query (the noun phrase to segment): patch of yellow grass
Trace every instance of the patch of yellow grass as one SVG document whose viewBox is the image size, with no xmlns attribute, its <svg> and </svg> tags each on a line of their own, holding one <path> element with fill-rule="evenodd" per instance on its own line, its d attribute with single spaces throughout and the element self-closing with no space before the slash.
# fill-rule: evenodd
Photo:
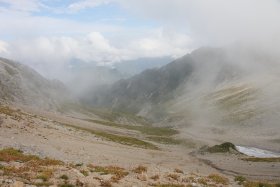
<svg viewBox="0 0 280 187">
<path fill-rule="evenodd" d="M 180 177 L 178 174 L 168 174 L 167 176 L 168 178 L 173 180 L 178 181 Z"/>
<path fill-rule="evenodd" d="M 107 167 L 99 166 L 92 166 L 93 169 L 94 167 L 94 172 L 97 172 L 101 174 L 101 175 L 105 175 L 112 174 L 113 176 L 111 178 L 111 182 L 117 182 L 129 174 L 129 173 L 125 171 L 125 169 L 120 167 L 114 166 L 105 166 Z"/>
<path fill-rule="evenodd" d="M 174 168 L 174 172 L 183 174 L 184 172 L 181 170 L 177 168 L 175 170 Z"/>
<path fill-rule="evenodd" d="M 158 175 L 154 175 L 149 178 L 155 181 L 159 180 L 160 176 L 157 174 Z"/>
<path fill-rule="evenodd" d="M 147 172 L 147 167 L 140 165 L 139 166 L 135 168 L 132 170 L 134 173 L 141 174 Z"/>
<path fill-rule="evenodd" d="M 207 178 L 214 182 L 214 183 L 219 184 L 228 185 L 229 183 L 229 179 L 220 175 L 216 174 L 210 174 Z"/>
</svg>

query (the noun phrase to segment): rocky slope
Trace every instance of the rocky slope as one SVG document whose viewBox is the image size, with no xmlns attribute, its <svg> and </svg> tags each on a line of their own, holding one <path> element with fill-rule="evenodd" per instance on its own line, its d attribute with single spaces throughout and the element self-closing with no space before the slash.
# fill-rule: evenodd
<svg viewBox="0 0 280 187">
<path fill-rule="evenodd" d="M 200 124 L 204 127 L 221 125 L 229 127 L 252 126 L 258 126 L 255 131 L 262 132 L 270 131 L 278 128 L 277 122 L 280 116 L 278 112 L 280 107 L 278 96 L 280 92 L 279 85 L 279 76 L 280 69 L 277 56 L 272 55 L 264 51 L 250 49 L 233 46 L 225 48 L 202 48 L 197 50 L 158 69 L 147 70 L 129 79 L 119 81 L 108 88 L 103 90 L 98 94 L 93 96 L 90 102 L 97 106 L 108 107 L 116 110 L 120 110 L 133 113 L 139 115 L 158 121 L 165 122 L 170 125 L 179 125 L 188 126 L 192 124 L 196 125 Z M 271 133 L 271 137 L 277 137 Z"/>
<path fill-rule="evenodd" d="M 67 93 L 65 86 L 61 82 L 54 80 L 48 80 L 43 77 L 32 69 L 24 65 L 4 58 L 0 58 L 0 98 L 2 102 L 14 103 L 32 106 L 49 109 L 55 109 L 60 103 L 65 101 L 71 97 Z"/>
</svg>

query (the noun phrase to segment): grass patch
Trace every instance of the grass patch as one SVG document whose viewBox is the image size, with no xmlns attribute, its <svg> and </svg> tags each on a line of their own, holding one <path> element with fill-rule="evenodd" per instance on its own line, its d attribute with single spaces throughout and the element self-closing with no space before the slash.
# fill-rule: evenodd
<svg viewBox="0 0 280 187">
<path fill-rule="evenodd" d="M 94 172 L 97 172 L 101 174 L 102 175 L 106 175 L 110 174 L 114 176 L 111 177 L 111 182 L 117 182 L 129 174 L 125 169 L 120 167 L 114 166 L 109 166 L 105 167 L 99 166 L 91 166 L 94 170 Z"/>
<path fill-rule="evenodd" d="M 245 161 L 256 162 L 280 162 L 280 157 L 263 158 L 253 157 L 249 157 L 247 158 L 243 158 L 241 159 Z"/>
<path fill-rule="evenodd" d="M 23 166 L 16 167 L 14 166 L 6 166 L 2 168 L 3 174 L 4 175 L 9 176 L 18 177 L 29 180 L 34 179 L 40 179 L 44 182 L 41 183 L 44 184 L 53 176 L 53 169 L 48 168 L 51 166 L 62 165 L 63 163 L 62 161 L 46 158 L 39 158 L 38 156 L 25 154 L 21 151 L 16 149 L 11 148 L 7 148 L 5 149 L 0 150 L 0 161 L 7 162 L 11 162 L 13 161 L 18 162 L 22 162 Z M 45 186 L 47 185 L 43 185 L 41 186 Z"/>
<path fill-rule="evenodd" d="M 23 119 L 22 115 L 26 115 L 20 111 L 22 110 L 17 109 L 17 110 L 11 108 L 7 106 L 1 106 L 0 104 L 0 113 L 4 114 L 11 117 L 13 119 L 19 121 Z"/>
<path fill-rule="evenodd" d="M 112 185 L 110 181 L 100 181 L 100 186 L 103 187 L 111 187 Z"/>
<path fill-rule="evenodd" d="M 75 187 L 75 185 L 69 184 L 63 184 L 59 185 L 59 187 Z"/>
<path fill-rule="evenodd" d="M 33 160 L 39 160 L 39 157 L 32 155 L 28 155 L 22 154 L 24 153 L 20 150 L 19 150 L 12 148 L 5 148 L 7 149 L 2 149 L 0 152 L 0 161 L 8 162 L 13 161 L 18 161 L 25 162 Z"/>
<path fill-rule="evenodd" d="M 160 176 L 157 174 L 152 176 L 149 178 L 155 181 L 159 180 Z"/>
<path fill-rule="evenodd" d="M 37 179 L 41 179 L 45 182 L 49 180 L 53 175 L 53 171 L 51 170 L 46 170 L 42 172 L 41 173 L 41 174 L 37 176 Z"/>
<path fill-rule="evenodd" d="M 134 114 L 125 113 L 117 111 L 112 111 L 111 109 L 101 108 L 94 108 L 90 106 L 83 105 L 76 103 L 67 102 L 60 105 L 59 111 L 63 113 L 73 111 L 82 113 L 87 115 L 91 115 L 93 114 L 98 116 L 106 121 L 108 121 L 113 122 L 118 120 L 119 119 L 124 118 L 131 122 L 132 123 L 147 125 L 148 125 L 148 123 L 146 119 L 142 117 L 133 115 Z"/>
<path fill-rule="evenodd" d="M 228 185 L 229 183 L 229 179 L 226 178 L 220 175 L 216 174 L 210 174 L 207 178 L 214 182 L 214 183 L 219 184 Z"/>
<path fill-rule="evenodd" d="M 168 178 L 173 180 L 178 181 L 180 177 L 178 174 L 168 174 L 167 176 Z"/>
<path fill-rule="evenodd" d="M 137 167 L 132 170 L 134 173 L 141 174 L 147 172 L 147 167 L 141 165 Z"/>
<path fill-rule="evenodd" d="M 79 171 L 85 176 L 88 176 L 89 175 L 88 171 L 84 170 Z"/>
<path fill-rule="evenodd" d="M 178 131 L 171 128 L 165 127 L 156 127 L 145 125 L 139 126 L 127 125 L 115 123 L 113 122 L 105 121 L 90 119 L 86 119 L 87 121 L 104 125 L 112 127 L 116 127 L 131 130 L 135 130 L 147 135 L 162 136 L 171 136 L 179 133 L 178 132 Z"/>
<path fill-rule="evenodd" d="M 147 139 L 161 144 L 174 145 L 182 144 L 183 142 L 182 140 L 178 140 L 171 137 L 154 136 L 149 136 L 148 138 L 147 136 Z"/>
<path fill-rule="evenodd" d="M 245 187 L 280 187 L 280 186 L 279 182 L 278 184 L 263 182 L 247 181 L 249 182 L 246 182 L 242 185 Z"/>
<path fill-rule="evenodd" d="M 156 146 L 148 142 L 143 141 L 136 138 L 126 136 L 122 136 L 109 133 L 102 131 L 98 131 L 86 128 L 80 127 L 75 126 L 73 125 L 62 123 L 60 123 L 60 124 L 74 128 L 80 130 L 86 131 L 110 141 L 116 142 L 121 144 L 126 145 L 142 148 L 147 149 L 152 149 L 156 150 L 160 149 Z"/>
<path fill-rule="evenodd" d="M 176 168 L 175 170 L 174 168 L 174 172 L 184 174 L 184 172 L 180 169 Z"/>
<path fill-rule="evenodd" d="M 237 150 L 234 144 L 233 144 L 229 142 L 226 142 L 219 145 L 216 145 L 208 148 L 207 151 L 211 153 L 225 153 L 233 151 L 231 150 L 237 151 Z"/>
<path fill-rule="evenodd" d="M 57 165 L 61 165 L 64 163 L 61 161 L 48 158 L 39 158 L 38 156 L 25 154 L 20 150 L 19 150 L 12 148 L 7 148 L 5 149 L 0 150 L 0 161 L 9 162 L 13 161 L 24 162 L 28 162 L 28 165 L 31 166 L 46 166 Z"/>
<path fill-rule="evenodd" d="M 64 180 L 68 180 L 70 178 L 66 175 L 64 174 L 59 177 Z"/>
<path fill-rule="evenodd" d="M 238 182 L 239 185 L 242 185 L 247 179 L 245 177 L 241 176 L 236 176 L 234 179 L 234 181 Z"/>
<path fill-rule="evenodd" d="M 32 184 L 38 187 L 42 187 L 40 186 L 44 187 L 47 187 L 53 185 L 53 183 L 47 182 L 43 182 L 39 183 L 34 183 Z"/>
<path fill-rule="evenodd" d="M 156 184 L 153 186 L 158 187 L 185 187 L 185 185 L 177 184 Z"/>
</svg>

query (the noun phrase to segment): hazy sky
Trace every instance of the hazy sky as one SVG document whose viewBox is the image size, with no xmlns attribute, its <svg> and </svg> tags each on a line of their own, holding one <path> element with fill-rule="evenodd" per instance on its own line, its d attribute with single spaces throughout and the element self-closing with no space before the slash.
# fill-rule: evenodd
<svg viewBox="0 0 280 187">
<path fill-rule="evenodd" d="M 159 57 L 166 56 L 179 57 L 200 46 L 209 45 L 223 45 L 238 41 L 274 41 L 279 38 L 280 30 L 280 4 L 278 0 L 0 0 L 0 55 L 31 65 L 42 73 L 58 72 L 60 68 L 67 66 L 70 60 L 79 59 L 88 62 L 97 62 L 101 64 L 111 64 L 124 60 L 135 59 L 141 57 Z"/>
</svg>

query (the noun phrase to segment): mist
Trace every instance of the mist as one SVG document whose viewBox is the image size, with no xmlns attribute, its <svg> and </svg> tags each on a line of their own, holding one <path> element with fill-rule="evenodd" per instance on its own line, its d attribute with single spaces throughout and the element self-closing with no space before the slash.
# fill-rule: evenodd
<svg viewBox="0 0 280 187">
<path fill-rule="evenodd" d="M 79 98 L 101 88 L 104 85 L 108 86 L 122 79 L 128 78 L 134 74 L 129 75 L 116 68 L 120 64 L 127 62 L 134 62 L 142 58 L 147 59 L 148 63 L 142 70 L 156 67 L 151 59 L 169 58 L 170 62 L 203 47 L 212 47 L 222 49 L 222 57 L 218 61 L 201 56 L 200 62 L 194 65 L 193 82 L 187 81 L 186 88 L 179 88 L 187 93 L 202 90 L 210 90 L 230 82 L 246 82 L 250 80 L 263 85 L 277 77 L 279 72 L 280 52 L 279 40 L 280 28 L 280 2 L 276 0 L 263 1 L 259 0 L 215 0 L 211 1 L 203 0 L 177 0 L 171 1 L 167 0 L 143 1 L 113 0 L 100 1 L 85 0 L 67 4 L 64 9 L 51 7 L 35 1 L 31 4 L 26 4 L 24 9 L 16 2 L 2 8 L 0 15 L 0 20 L 10 22 L 0 32 L 0 56 L 15 60 L 30 66 L 49 79 L 58 79 L 66 83 Z M 111 21 L 105 20 L 83 21 L 74 19 L 70 16 L 82 16 L 82 12 L 108 5 L 115 6 L 126 14 L 112 15 Z M 124 21 L 131 19 L 141 26 L 136 26 Z M 35 12 L 44 12 L 50 15 L 36 15 Z M 17 29 L 23 32 L 16 34 Z M 35 24 L 38 29 L 33 29 Z M 65 16 L 61 19 L 59 15 Z M 226 74 L 231 74 L 227 78 Z"/>
<path fill-rule="evenodd" d="M 63 72 L 73 59 L 78 59 L 91 64 L 97 63 L 107 66 L 124 61 L 147 57 L 158 57 L 169 56 L 175 58 L 182 56 L 202 46 L 210 46 L 222 47 L 236 43 L 243 44 L 271 52 L 278 53 L 280 26 L 280 3 L 276 0 L 263 1 L 259 0 L 230 0 L 226 1 L 218 0 L 211 1 L 201 0 L 180 0 L 170 1 L 166 0 L 144 1 L 111 0 L 97 3 L 87 0 L 71 4 L 65 9 L 71 11 L 52 10 L 66 15 L 77 14 L 81 11 L 107 4 L 115 4 L 132 17 L 157 23 L 152 27 L 136 28 L 116 23 L 101 23 L 85 24 L 69 18 L 61 19 L 56 17 L 34 16 L 33 11 L 46 11 L 42 5 L 33 3 L 31 7 L 27 3 L 25 9 L 19 9 L 20 5 L 14 3 L 9 7 L 2 7 L 3 11 L 0 15 L 0 21 L 8 22 L 1 31 L 0 55 L 18 61 L 31 66 L 48 78 L 55 78 L 62 79 Z M 20 30 L 25 32 L 18 33 L 14 30 Z M 38 29 L 34 29 L 35 24 Z"/>
</svg>

